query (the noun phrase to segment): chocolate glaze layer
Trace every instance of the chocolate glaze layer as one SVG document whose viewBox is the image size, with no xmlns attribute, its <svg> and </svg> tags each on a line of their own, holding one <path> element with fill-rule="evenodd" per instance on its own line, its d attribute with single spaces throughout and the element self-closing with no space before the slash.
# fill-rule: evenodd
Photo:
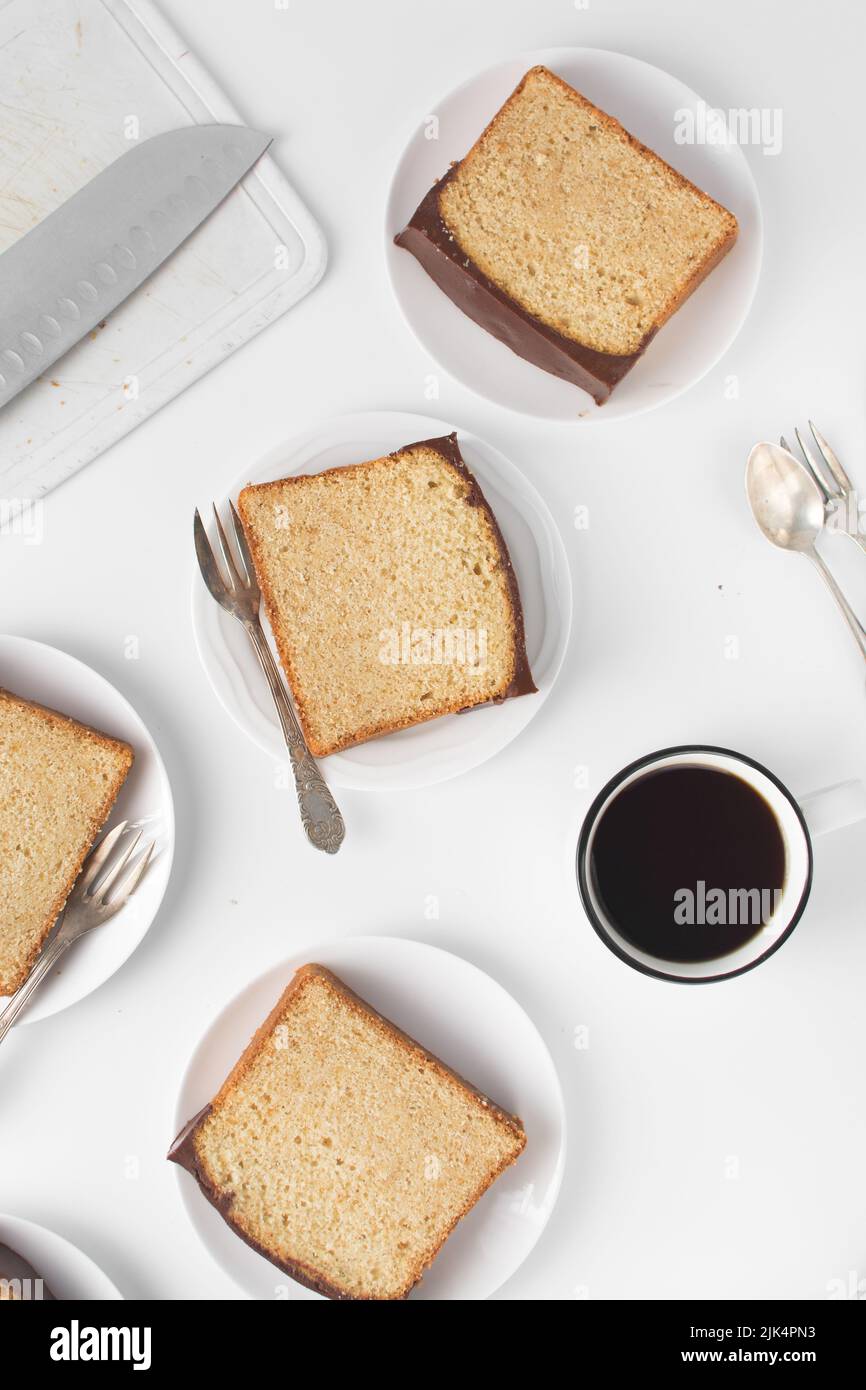
<svg viewBox="0 0 866 1390">
<path fill-rule="evenodd" d="M 537 320 L 490 279 L 463 250 L 442 219 L 439 201 L 441 192 L 459 166 L 454 166 L 427 194 L 403 231 L 394 236 L 395 244 L 411 252 L 433 280 L 463 312 L 525 360 L 558 377 L 584 389 L 600 404 L 607 400 L 613 388 L 637 362 L 658 330 L 654 329 L 645 336 L 637 353 L 626 355 L 606 354 L 585 346 Z"/>
<path fill-rule="evenodd" d="M 21 1301 L 40 1301 L 36 1296 L 36 1288 L 41 1283 L 41 1301 L 55 1301 L 53 1294 L 33 1266 L 22 1256 L 4 1244 L 0 1244 L 0 1280 L 5 1282 L 18 1281 L 23 1285 Z M 31 1288 L 27 1297 L 23 1297 L 27 1287 L 27 1280 Z"/>
</svg>

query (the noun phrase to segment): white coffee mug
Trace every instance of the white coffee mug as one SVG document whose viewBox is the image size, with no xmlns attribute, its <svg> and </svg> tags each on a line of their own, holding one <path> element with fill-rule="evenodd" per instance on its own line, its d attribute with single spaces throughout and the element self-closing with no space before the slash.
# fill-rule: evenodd
<svg viewBox="0 0 866 1390">
<path fill-rule="evenodd" d="M 594 800 L 584 820 L 578 841 L 576 867 L 579 891 L 591 925 L 611 951 L 628 964 L 648 976 L 686 983 L 707 983 L 737 976 L 766 960 L 788 938 L 805 910 L 812 884 L 812 837 L 866 818 L 866 787 L 859 781 L 841 783 L 797 800 L 779 779 L 759 763 L 732 750 L 710 746 L 692 745 L 659 750 L 631 763 L 612 778 Z M 785 870 L 783 887 L 768 921 L 750 939 L 729 952 L 709 960 L 673 961 L 648 953 L 620 934 L 603 909 L 591 872 L 593 846 L 596 830 L 608 806 L 625 787 L 652 772 L 679 766 L 708 768 L 733 774 L 751 786 L 772 809 L 785 846 Z"/>
</svg>

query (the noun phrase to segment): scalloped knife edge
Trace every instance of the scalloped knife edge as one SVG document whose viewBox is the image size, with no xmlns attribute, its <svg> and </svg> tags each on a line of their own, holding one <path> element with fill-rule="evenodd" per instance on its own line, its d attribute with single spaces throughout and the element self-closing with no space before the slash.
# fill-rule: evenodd
<svg viewBox="0 0 866 1390">
<path fill-rule="evenodd" d="M 190 236 L 227 196 L 271 144 L 272 137 L 243 126 L 216 124 L 193 126 L 151 137 L 119 157 L 0 255 L 0 409 L 98 325 L 131 294 Z"/>
</svg>

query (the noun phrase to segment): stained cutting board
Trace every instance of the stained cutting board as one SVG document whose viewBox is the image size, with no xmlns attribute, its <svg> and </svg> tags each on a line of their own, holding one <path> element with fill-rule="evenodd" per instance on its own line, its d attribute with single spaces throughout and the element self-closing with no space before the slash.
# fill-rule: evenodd
<svg viewBox="0 0 866 1390">
<path fill-rule="evenodd" d="M 316 284 L 325 269 L 326 247 L 317 225 L 274 162 L 267 154 L 228 198 L 156 274 L 89 337 L 0 412 L 0 499 L 38 498 L 63 481 L 293 305 Z M 0 16 L 0 253 L 138 140 L 192 123 L 243 122 L 241 117 L 150 0 L 6 0 Z"/>
</svg>

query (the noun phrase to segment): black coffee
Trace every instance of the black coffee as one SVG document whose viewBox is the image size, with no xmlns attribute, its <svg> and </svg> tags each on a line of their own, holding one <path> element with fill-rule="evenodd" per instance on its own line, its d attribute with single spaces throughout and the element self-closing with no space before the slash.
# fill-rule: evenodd
<svg viewBox="0 0 866 1390">
<path fill-rule="evenodd" d="M 765 799 L 739 776 L 710 768 L 674 765 L 641 776 L 617 793 L 598 821 L 588 866 L 595 893 L 609 922 L 628 942 L 652 955 L 675 962 L 704 961 L 730 953 L 754 937 L 771 915 L 785 879 L 785 845 L 776 817 Z"/>
</svg>

